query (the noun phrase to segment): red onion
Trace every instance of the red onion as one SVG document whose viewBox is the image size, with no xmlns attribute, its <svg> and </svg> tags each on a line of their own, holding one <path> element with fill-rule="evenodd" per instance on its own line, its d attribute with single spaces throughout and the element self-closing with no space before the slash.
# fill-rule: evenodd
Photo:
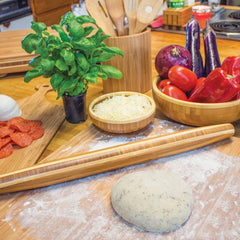
<svg viewBox="0 0 240 240">
<path fill-rule="evenodd" d="M 155 59 L 155 67 L 159 75 L 162 79 L 164 79 L 168 78 L 168 72 L 171 67 L 175 65 L 178 65 L 183 66 L 191 70 L 192 70 L 192 58 L 190 53 L 185 47 L 178 45 L 169 45 L 162 48 L 157 55 Z"/>
</svg>

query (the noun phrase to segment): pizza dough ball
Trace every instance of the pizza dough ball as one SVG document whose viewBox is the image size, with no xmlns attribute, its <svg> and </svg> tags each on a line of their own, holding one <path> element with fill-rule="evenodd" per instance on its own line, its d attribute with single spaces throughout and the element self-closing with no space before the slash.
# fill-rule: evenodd
<svg viewBox="0 0 240 240">
<path fill-rule="evenodd" d="M 111 192 L 111 200 L 114 210 L 124 219 L 128 222 L 146 231 L 157 232 L 166 232 L 174 230 L 181 226 L 181 225 L 187 221 L 192 211 L 193 202 L 192 191 L 181 178 L 171 173 L 158 170 L 150 170 L 146 171 L 135 172 L 122 177 L 113 185 Z"/>
</svg>

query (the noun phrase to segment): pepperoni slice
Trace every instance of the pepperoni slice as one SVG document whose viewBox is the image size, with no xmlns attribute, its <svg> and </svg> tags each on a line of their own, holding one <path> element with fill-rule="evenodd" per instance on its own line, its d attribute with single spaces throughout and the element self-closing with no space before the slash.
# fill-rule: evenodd
<svg viewBox="0 0 240 240">
<path fill-rule="evenodd" d="M 28 123 L 28 120 L 26 120 L 21 117 L 17 117 L 10 119 L 8 122 L 8 126 L 11 128 L 19 131 L 25 133 L 29 131 L 30 131 L 30 127 Z"/>
<path fill-rule="evenodd" d="M 0 138 L 3 138 L 7 136 L 11 136 L 9 135 L 11 134 L 15 131 L 7 126 L 4 126 L 0 128 Z"/>
<path fill-rule="evenodd" d="M 34 125 L 41 126 L 42 125 L 42 121 L 40 120 L 28 120 L 31 127 L 31 125 Z"/>
<path fill-rule="evenodd" d="M 34 140 L 41 138 L 44 134 L 44 130 L 42 126 L 32 126 L 30 131 L 28 133 L 32 138 Z"/>
<path fill-rule="evenodd" d="M 31 136 L 27 133 L 21 132 L 16 132 L 12 134 L 11 133 L 11 137 L 10 135 L 12 141 L 16 144 L 21 147 L 25 147 L 29 146 L 32 142 L 33 140 Z"/>
<path fill-rule="evenodd" d="M 7 138 L 0 138 L 0 149 L 6 145 L 10 142 L 11 142 L 11 138 L 9 137 L 5 137 Z"/>
<path fill-rule="evenodd" d="M 0 160 L 2 158 L 6 158 L 7 157 L 13 153 L 13 147 L 11 143 L 9 143 L 0 149 Z"/>
</svg>

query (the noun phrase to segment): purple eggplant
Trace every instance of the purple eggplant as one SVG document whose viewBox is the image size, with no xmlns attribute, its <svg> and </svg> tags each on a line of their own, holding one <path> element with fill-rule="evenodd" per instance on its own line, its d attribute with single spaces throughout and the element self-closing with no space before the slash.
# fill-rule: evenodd
<svg viewBox="0 0 240 240">
<path fill-rule="evenodd" d="M 205 53 L 205 64 L 204 75 L 206 76 L 212 71 L 216 68 L 221 67 L 221 64 L 218 51 L 216 40 L 216 35 L 214 31 L 210 25 L 209 21 L 207 19 L 206 26 L 203 30 L 204 47 Z"/>
<path fill-rule="evenodd" d="M 199 21 L 195 18 L 194 14 L 191 19 L 188 22 L 186 30 L 186 48 L 190 53 L 192 57 L 192 71 L 196 74 L 198 78 L 201 78 L 203 75 L 203 62 L 202 57 L 200 51 L 200 26 Z"/>
</svg>

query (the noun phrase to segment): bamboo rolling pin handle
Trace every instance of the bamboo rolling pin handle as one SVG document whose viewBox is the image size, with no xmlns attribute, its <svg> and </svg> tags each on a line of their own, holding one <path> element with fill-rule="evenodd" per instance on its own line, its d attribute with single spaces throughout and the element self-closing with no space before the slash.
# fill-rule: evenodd
<svg viewBox="0 0 240 240">
<path fill-rule="evenodd" d="M 41 187 L 76 179 L 128 166 L 141 163 L 155 159 L 172 155 L 195 149 L 233 136 L 235 131 L 232 124 L 221 124 L 211 126 L 194 128 L 192 129 L 159 136 L 121 145 L 68 157 L 51 162 L 40 164 L 24 169 L 5 174 L 0 176 L 0 194 L 4 193 L 13 192 Z"/>
</svg>

